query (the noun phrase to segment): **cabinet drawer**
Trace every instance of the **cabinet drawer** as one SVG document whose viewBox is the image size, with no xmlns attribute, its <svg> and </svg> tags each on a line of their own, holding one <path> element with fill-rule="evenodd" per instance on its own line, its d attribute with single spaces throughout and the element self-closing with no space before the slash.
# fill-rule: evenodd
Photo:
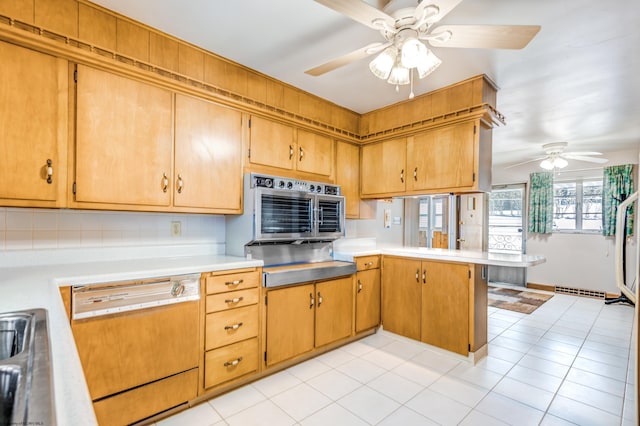
<svg viewBox="0 0 640 426">
<path fill-rule="evenodd" d="M 206 352 L 205 357 L 205 388 L 209 388 L 257 370 L 258 364 L 258 342 L 257 337 L 249 340 L 244 341 L 218 349 Z"/>
<path fill-rule="evenodd" d="M 207 350 L 226 345 L 257 336 L 258 332 L 258 305 L 254 305 L 236 309 L 232 309 L 206 315 L 205 348 Z"/>
<path fill-rule="evenodd" d="M 372 256 L 367 256 L 359 257 L 355 258 L 357 269 L 359 271 L 371 269 L 378 269 L 380 266 L 380 255 L 374 255 Z"/>
<path fill-rule="evenodd" d="M 206 294 L 212 294 L 256 287 L 260 286 L 260 272 L 256 270 L 257 271 L 253 271 L 238 273 L 207 277 L 206 280 Z"/>
<path fill-rule="evenodd" d="M 209 313 L 256 304 L 258 302 L 259 294 L 258 288 L 243 290 L 231 292 L 209 295 L 206 298 L 206 312 Z"/>
</svg>

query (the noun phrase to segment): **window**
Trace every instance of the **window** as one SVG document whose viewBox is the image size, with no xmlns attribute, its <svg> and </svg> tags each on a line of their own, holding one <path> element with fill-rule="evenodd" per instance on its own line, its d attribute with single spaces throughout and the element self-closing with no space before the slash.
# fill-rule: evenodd
<svg viewBox="0 0 640 426">
<path fill-rule="evenodd" d="M 554 192 L 553 215 L 553 231 L 561 231 L 598 232 L 602 231 L 602 180 L 577 180 L 575 181 L 557 182 L 553 184 Z"/>
</svg>

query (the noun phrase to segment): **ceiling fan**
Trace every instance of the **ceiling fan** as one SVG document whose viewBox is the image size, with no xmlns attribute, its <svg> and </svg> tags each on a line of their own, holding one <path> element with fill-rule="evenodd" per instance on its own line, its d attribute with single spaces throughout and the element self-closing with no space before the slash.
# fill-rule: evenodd
<svg viewBox="0 0 640 426">
<path fill-rule="evenodd" d="M 545 144 L 542 147 L 546 155 L 519 163 L 508 166 L 506 168 L 516 167 L 521 165 L 542 160 L 540 163 L 540 167 L 547 170 L 562 169 L 568 165 L 568 160 L 575 160 L 600 164 L 605 164 L 608 160 L 604 158 L 596 158 L 592 156 L 601 156 L 603 154 L 599 152 L 563 152 L 569 144 L 566 142 L 556 142 Z"/>
<path fill-rule="evenodd" d="M 371 5 L 363 0 L 314 0 L 366 26 L 379 31 L 384 41 L 375 42 L 304 72 L 309 75 L 318 76 L 373 54 L 379 54 L 371 62 L 369 66 L 374 75 L 396 86 L 407 84 L 413 81 L 413 69 L 417 71 L 419 78 L 423 78 L 438 67 L 442 61 L 422 42 L 426 41 L 432 47 L 480 48 L 520 49 L 525 47 L 541 28 L 536 25 L 449 25 L 433 26 L 459 4 L 463 0 L 419 0 L 416 7 L 401 8 L 388 13 Z M 395 3 L 382 0 L 383 5 Z"/>
</svg>

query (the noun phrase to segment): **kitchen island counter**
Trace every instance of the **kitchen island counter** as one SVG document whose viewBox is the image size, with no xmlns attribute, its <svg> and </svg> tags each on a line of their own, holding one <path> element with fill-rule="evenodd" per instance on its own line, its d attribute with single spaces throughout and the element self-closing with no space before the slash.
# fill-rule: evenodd
<svg viewBox="0 0 640 426">
<path fill-rule="evenodd" d="M 335 250 L 333 255 L 334 259 L 344 261 L 353 261 L 355 257 L 374 255 L 386 255 L 417 258 L 422 259 L 477 264 L 482 265 L 516 267 L 526 267 L 533 266 L 546 262 L 546 257 L 539 255 L 513 254 L 494 253 L 479 251 L 439 249 L 435 249 L 418 247 L 394 247 L 369 248 L 365 247 L 339 248 Z"/>
<path fill-rule="evenodd" d="M 14 254 L 0 256 L 0 286 L 3 296 L 0 302 L 0 312 L 4 312 L 42 308 L 47 309 L 52 363 L 56 419 L 58 425 L 88 425 L 97 424 L 92 405 L 68 319 L 58 290 L 60 286 L 85 284 L 176 275 L 180 274 L 218 271 L 262 266 L 262 261 L 212 254 L 189 256 L 161 257 L 119 260 L 52 263 L 46 262 L 59 262 L 60 251 L 50 253 L 48 260 L 43 260 L 47 255 L 42 256 L 35 264 L 26 264 L 30 261 L 21 262 Z M 86 254 L 67 251 L 65 259 L 88 259 Z M 20 259 L 28 257 L 25 253 Z"/>
</svg>

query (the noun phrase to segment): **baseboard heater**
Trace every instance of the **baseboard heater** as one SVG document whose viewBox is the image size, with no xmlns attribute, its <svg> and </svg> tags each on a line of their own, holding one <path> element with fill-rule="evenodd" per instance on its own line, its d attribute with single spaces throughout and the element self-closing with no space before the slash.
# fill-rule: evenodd
<svg viewBox="0 0 640 426">
<path fill-rule="evenodd" d="M 558 293 L 574 295 L 587 297 L 601 299 L 605 299 L 606 293 L 601 291 L 597 291 L 577 288 L 570 287 L 556 286 L 555 288 L 555 292 Z"/>
</svg>

